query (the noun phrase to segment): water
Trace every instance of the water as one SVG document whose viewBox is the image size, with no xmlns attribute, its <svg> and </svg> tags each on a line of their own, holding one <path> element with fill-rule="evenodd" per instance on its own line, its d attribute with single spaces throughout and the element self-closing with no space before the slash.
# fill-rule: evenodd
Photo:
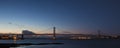
<svg viewBox="0 0 120 48">
<path fill-rule="evenodd" d="M 63 43 L 65 44 L 55 45 L 33 45 L 27 46 L 15 47 L 18 48 L 120 48 L 120 40 L 43 40 L 39 39 L 35 40 L 27 39 L 25 40 L 19 40 L 15 42 L 20 43 L 25 43 L 23 42 L 29 43 L 51 43 L 56 42 Z M 6 42 L 6 40 L 0 40 L 1 43 L 9 43 L 7 42 L 11 43 L 15 41 L 11 40 L 10 40 Z"/>
</svg>

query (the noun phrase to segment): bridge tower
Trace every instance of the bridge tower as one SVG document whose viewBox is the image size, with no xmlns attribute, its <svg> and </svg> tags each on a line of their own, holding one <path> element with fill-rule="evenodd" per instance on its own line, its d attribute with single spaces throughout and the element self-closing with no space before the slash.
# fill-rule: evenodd
<svg viewBox="0 0 120 48">
<path fill-rule="evenodd" d="M 56 27 L 53 27 L 53 40 L 57 39 L 56 38 Z"/>
<path fill-rule="evenodd" d="M 102 31 L 98 30 L 98 38 L 101 38 L 101 32 Z"/>
</svg>

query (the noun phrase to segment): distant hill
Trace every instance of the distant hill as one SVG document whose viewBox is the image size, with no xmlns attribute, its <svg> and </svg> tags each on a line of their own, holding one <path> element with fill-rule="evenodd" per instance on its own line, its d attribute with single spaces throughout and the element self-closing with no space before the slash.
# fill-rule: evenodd
<svg viewBox="0 0 120 48">
<path fill-rule="evenodd" d="M 22 34 L 36 34 L 33 32 L 28 30 L 24 30 L 23 29 Z"/>
</svg>

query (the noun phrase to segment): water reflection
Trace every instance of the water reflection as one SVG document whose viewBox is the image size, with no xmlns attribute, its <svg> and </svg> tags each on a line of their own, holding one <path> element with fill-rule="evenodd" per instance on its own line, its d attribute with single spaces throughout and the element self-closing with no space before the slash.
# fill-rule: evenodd
<svg viewBox="0 0 120 48">
<path fill-rule="evenodd" d="M 120 48 L 119 44 L 120 44 L 120 40 L 57 40 L 55 42 L 64 42 L 64 44 L 61 45 L 30 45 L 30 46 L 22 46 L 22 47 L 17 47 L 17 48 Z M 37 40 L 38 42 L 49 42 L 53 40 Z M 31 42 L 32 40 L 30 40 Z M 35 43 L 35 42 L 32 42 Z M 35 40 L 34 41 L 35 41 Z"/>
<path fill-rule="evenodd" d="M 0 40 L 1 43 L 14 43 L 12 42 L 17 43 L 47 43 L 60 42 L 64 43 L 65 44 L 54 45 L 56 44 L 42 45 L 29 45 L 25 46 L 13 47 L 11 48 L 120 48 L 119 44 L 120 46 L 120 40 L 42 40 L 39 39 L 37 40 L 38 39 L 34 40 L 26 39 L 28 40 L 24 39 L 26 40 Z M 4 48 L 3 46 L 2 48 Z M 1 47 L 0 46 L 0 48 L 1 48 Z"/>
</svg>

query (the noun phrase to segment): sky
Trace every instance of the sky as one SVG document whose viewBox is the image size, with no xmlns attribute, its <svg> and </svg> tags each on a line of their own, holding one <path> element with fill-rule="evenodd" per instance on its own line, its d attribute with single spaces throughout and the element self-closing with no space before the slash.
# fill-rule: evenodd
<svg viewBox="0 0 120 48">
<path fill-rule="evenodd" d="M 120 34 L 120 5 L 119 0 L 0 0 L 0 33 L 19 33 L 23 31 L 21 30 L 30 30 L 36 33 L 50 33 L 52 32 L 52 26 L 53 27 L 55 26 L 59 34 L 60 33 L 71 33 L 88 34 L 97 34 L 97 30 L 101 30 L 101 33 L 104 34 Z M 51 29 L 51 30 L 47 31 L 45 30 L 50 29 Z M 46 31 L 47 32 L 42 32 L 42 31 Z"/>
</svg>

